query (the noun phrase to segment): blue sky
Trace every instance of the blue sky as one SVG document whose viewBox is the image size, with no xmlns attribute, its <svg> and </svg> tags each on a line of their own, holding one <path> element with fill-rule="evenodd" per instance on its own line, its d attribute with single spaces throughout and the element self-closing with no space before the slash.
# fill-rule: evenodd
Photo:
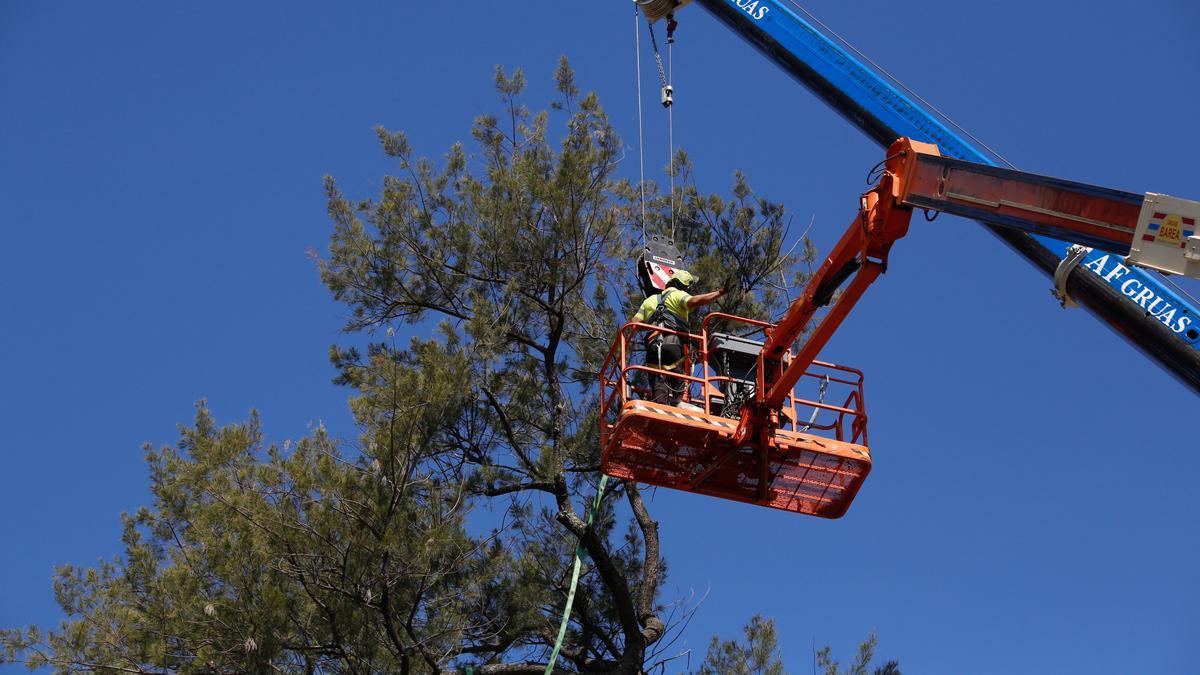
<svg viewBox="0 0 1200 675">
<path fill-rule="evenodd" d="M 0 4 L 0 295 L 5 313 L 0 334 L 0 513 L 0 626 L 58 621 L 50 584 L 53 565 L 90 562 L 119 553 L 119 514 L 149 501 L 141 445 L 171 443 L 202 397 L 225 422 L 258 408 L 273 439 L 296 438 L 322 420 L 336 433 L 351 435 L 345 391 L 331 385 L 326 348 L 339 340 L 345 311 L 329 299 L 304 251 L 324 248 L 328 233 L 320 177 L 333 173 L 351 196 L 370 196 L 389 167 L 370 132 L 375 123 L 408 131 L 418 151 L 436 157 L 467 133 L 473 116 L 497 109 L 490 78 L 495 64 L 527 68 L 532 106 L 548 102 L 557 55 L 570 55 L 582 86 L 596 90 L 632 149 L 636 139 L 631 12 L 625 1 L 496 3 L 479 0 L 457 3 L 11 2 Z M 732 635 L 755 612 L 776 617 L 788 663 L 803 672 L 815 641 L 844 654 L 874 629 L 882 652 L 914 673 L 1194 673 L 1200 660 L 1200 541 L 1195 523 L 1196 397 L 1090 316 L 1058 308 L 1044 278 L 973 223 L 946 218 L 919 225 L 893 251 L 890 271 L 870 292 L 822 356 L 866 371 L 875 468 L 848 516 L 830 522 L 661 490 L 653 498 L 671 574 L 665 596 L 707 594 L 685 645 L 702 652 L 710 634 Z M 1123 189 L 1200 198 L 1197 135 L 1200 8 L 1189 0 L 1076 3 L 813 0 L 810 10 L 1022 169 Z M 739 168 L 762 195 L 785 202 L 799 225 L 815 216 L 814 239 L 825 251 L 850 221 L 866 174 L 882 152 L 699 8 L 682 12 L 675 67 L 675 142 L 691 151 L 702 189 L 724 191 Z M 648 166 L 666 163 L 662 115 L 647 108 Z"/>
</svg>

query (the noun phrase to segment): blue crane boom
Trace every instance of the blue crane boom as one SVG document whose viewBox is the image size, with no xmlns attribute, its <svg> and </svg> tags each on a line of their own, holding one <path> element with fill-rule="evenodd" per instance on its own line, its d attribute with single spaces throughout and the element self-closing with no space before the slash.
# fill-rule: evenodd
<svg viewBox="0 0 1200 675">
<path fill-rule="evenodd" d="M 946 126 L 935 114 L 926 110 L 790 9 L 788 0 L 694 0 L 810 90 L 861 131 L 885 148 L 901 136 L 937 145 L 944 156 L 995 166 L 993 159 Z M 1167 287 L 1159 276 L 1148 271 L 1123 265 L 1120 258 L 1101 250 L 1090 251 L 1080 259 L 1072 249 L 1072 243 L 980 222 L 1048 276 L 1060 272 L 1060 286 L 1073 298 L 1192 389 L 1200 394 L 1200 307 Z M 637 0 L 652 20 L 687 3 L 691 0 Z M 1140 208 L 1144 196 L 1125 193 L 1132 206 Z M 1074 267 L 1059 268 L 1069 258 Z"/>
</svg>

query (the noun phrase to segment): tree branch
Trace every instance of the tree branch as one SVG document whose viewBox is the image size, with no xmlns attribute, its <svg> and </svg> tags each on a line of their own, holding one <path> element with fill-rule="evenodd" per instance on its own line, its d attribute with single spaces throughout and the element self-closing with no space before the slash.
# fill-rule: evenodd
<svg viewBox="0 0 1200 675">
<path fill-rule="evenodd" d="M 648 644 L 652 644 L 662 637 L 665 631 L 665 624 L 654 614 L 654 600 L 659 582 L 661 571 L 660 547 L 658 531 L 658 522 L 651 518 L 635 482 L 625 481 L 626 494 L 636 520 L 642 533 L 645 545 L 643 576 L 639 591 L 638 614 L 639 620 L 644 627 L 643 634 Z"/>
<path fill-rule="evenodd" d="M 575 535 L 594 562 L 602 580 L 612 595 L 625 638 L 625 652 L 622 657 L 622 665 L 626 668 L 640 669 L 647 638 L 643 635 L 631 592 L 624 576 L 616 566 L 609 552 L 595 530 L 579 517 L 572 507 L 564 475 L 560 473 L 557 477 L 556 498 L 559 510 L 555 518 Z"/>
</svg>

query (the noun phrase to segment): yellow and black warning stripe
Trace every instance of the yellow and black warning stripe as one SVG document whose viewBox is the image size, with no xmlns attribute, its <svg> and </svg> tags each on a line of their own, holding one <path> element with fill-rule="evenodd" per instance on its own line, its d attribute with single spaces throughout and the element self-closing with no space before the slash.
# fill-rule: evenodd
<svg viewBox="0 0 1200 675">
<path fill-rule="evenodd" d="M 672 407 L 651 407 L 635 402 L 631 410 L 638 412 L 653 413 L 665 415 L 689 421 L 703 423 L 726 428 L 735 428 L 735 424 L 731 421 L 709 417 L 701 414 L 689 413 L 681 409 Z"/>
</svg>

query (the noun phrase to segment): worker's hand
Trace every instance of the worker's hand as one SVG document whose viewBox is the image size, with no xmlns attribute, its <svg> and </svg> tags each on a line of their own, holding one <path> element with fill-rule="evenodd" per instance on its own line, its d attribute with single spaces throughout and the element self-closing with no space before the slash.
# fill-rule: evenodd
<svg viewBox="0 0 1200 675">
<path fill-rule="evenodd" d="M 728 275 L 723 281 L 721 286 L 718 291 L 719 295 L 725 295 L 729 293 L 733 285 L 733 279 L 732 275 Z"/>
</svg>

